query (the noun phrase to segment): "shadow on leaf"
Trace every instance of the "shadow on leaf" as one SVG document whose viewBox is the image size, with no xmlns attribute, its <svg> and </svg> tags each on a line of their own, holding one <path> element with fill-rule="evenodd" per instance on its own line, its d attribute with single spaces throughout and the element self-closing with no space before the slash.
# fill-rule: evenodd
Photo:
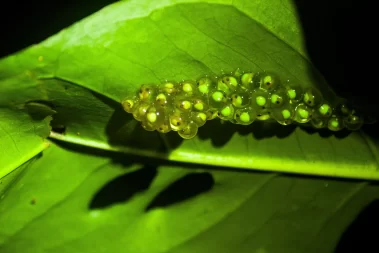
<svg viewBox="0 0 379 253">
<path fill-rule="evenodd" d="M 210 138 L 214 146 L 220 147 L 228 143 L 232 138 L 235 133 L 243 136 L 252 135 L 251 137 L 259 140 L 273 137 L 284 138 L 290 135 L 294 131 L 296 127 L 295 125 L 287 126 L 283 126 L 276 123 L 267 122 L 261 121 L 256 121 L 252 124 L 247 126 L 241 125 L 233 124 L 229 122 L 222 122 L 217 119 L 205 123 L 207 124 L 200 128 L 198 134 L 200 139 L 206 139 Z"/>
<path fill-rule="evenodd" d="M 174 204 L 180 202 L 184 201 L 202 193 L 209 191 L 213 187 L 214 183 L 214 179 L 211 173 L 205 172 L 207 173 L 194 173 L 188 174 L 173 183 L 156 196 L 151 202 L 145 209 L 146 212 L 152 209 L 162 207 L 166 207 Z"/>
<path fill-rule="evenodd" d="M 102 95 L 93 92 L 94 96 L 105 104 L 114 109 L 114 111 L 109 120 L 106 126 L 105 132 L 108 137 L 108 142 L 112 145 L 123 146 L 127 146 L 135 148 L 146 149 L 163 153 L 167 153 L 168 151 L 166 145 L 162 141 L 162 139 L 157 131 L 147 131 L 143 129 L 140 123 L 133 118 L 132 114 L 125 112 L 122 107 L 121 104 Z M 170 142 L 170 148 L 175 148 L 179 146 L 183 140 L 180 138 L 176 138 L 175 141 Z"/>
<path fill-rule="evenodd" d="M 379 226 L 379 220 L 378 216 L 379 210 L 379 199 L 372 201 L 368 206 L 366 206 L 363 210 L 353 222 L 345 231 L 341 237 L 339 242 L 335 250 L 335 253 L 356 252 L 379 252 L 379 247 L 377 243 L 377 230 Z"/>
<path fill-rule="evenodd" d="M 250 137 L 257 140 L 261 140 L 275 137 L 281 139 L 283 139 L 289 136 L 299 127 L 309 134 L 317 134 L 323 138 L 327 138 L 334 136 L 337 138 L 345 138 L 352 133 L 345 129 L 340 131 L 334 132 L 327 129 L 314 129 L 310 127 L 300 126 L 293 124 L 285 126 L 279 124 L 275 122 L 263 121 L 256 121 L 249 125 L 248 126 L 233 124 L 229 122 L 222 122 L 216 119 L 205 123 L 207 124 L 200 128 L 198 135 L 200 139 L 211 139 L 212 143 L 215 147 L 220 147 L 227 144 L 232 138 L 235 133 L 244 136 L 253 135 Z"/>
<path fill-rule="evenodd" d="M 115 204 L 125 202 L 131 198 L 136 194 L 145 190 L 149 188 L 150 185 L 155 177 L 157 173 L 157 169 L 154 167 L 150 167 L 146 166 L 142 168 L 133 172 L 128 173 L 118 177 L 109 182 L 100 189 L 95 195 L 91 201 L 89 205 L 89 209 L 99 209 L 106 208 Z"/>
<path fill-rule="evenodd" d="M 338 139 L 342 139 L 348 137 L 352 132 L 346 129 L 343 129 L 339 131 L 333 132 L 335 131 L 331 131 L 328 129 L 315 129 L 308 127 L 301 127 L 302 131 L 303 130 L 309 134 L 319 134 L 320 137 L 324 138 L 328 138 L 332 136 L 336 137 Z"/>
<path fill-rule="evenodd" d="M 255 121 L 251 126 L 251 131 L 253 134 L 254 138 L 259 140 L 267 138 L 275 137 L 280 138 L 280 139 L 285 138 L 294 132 L 296 128 L 296 125 L 292 125 L 284 126 L 279 124 L 275 122 L 276 123 L 261 121 Z"/>
</svg>

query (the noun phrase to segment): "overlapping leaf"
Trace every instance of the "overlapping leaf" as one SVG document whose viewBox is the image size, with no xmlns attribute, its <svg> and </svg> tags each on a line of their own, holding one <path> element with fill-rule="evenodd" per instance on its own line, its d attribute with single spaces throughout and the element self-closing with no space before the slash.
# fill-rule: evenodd
<svg viewBox="0 0 379 253">
<path fill-rule="evenodd" d="M 50 118 L 46 118 L 41 121 L 35 121 L 27 114 L 21 110 L 15 110 L 0 108 L 0 179 L 22 164 L 26 162 L 44 150 L 49 145 L 45 140 L 48 136 L 50 131 L 49 124 Z"/>
<path fill-rule="evenodd" d="M 33 162 L 7 191 L 1 195 L 0 208 L 0 251 L 6 253 L 21 252 L 136 252 L 141 253 L 180 252 L 272 252 L 276 253 L 299 252 L 333 252 L 343 232 L 360 210 L 378 197 L 378 187 L 364 182 L 345 182 L 333 180 L 283 176 L 276 174 L 218 170 L 199 167 L 181 167 L 144 165 L 130 162 L 128 158 L 116 157 L 101 153 L 95 156 L 52 145 L 42 157 Z"/>
</svg>

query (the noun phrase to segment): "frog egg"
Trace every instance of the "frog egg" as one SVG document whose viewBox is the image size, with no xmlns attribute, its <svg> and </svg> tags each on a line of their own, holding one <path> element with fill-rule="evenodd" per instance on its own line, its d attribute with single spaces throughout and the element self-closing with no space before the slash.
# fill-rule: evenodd
<svg viewBox="0 0 379 253">
<path fill-rule="evenodd" d="M 270 95 L 267 91 L 263 91 L 258 89 L 258 90 L 253 91 L 251 95 L 251 106 L 254 108 L 260 109 L 264 109 L 268 107 L 269 103 L 269 95 Z"/>
<path fill-rule="evenodd" d="M 196 136 L 196 135 L 198 131 L 198 127 L 196 123 L 194 122 L 190 122 L 183 128 L 178 131 L 179 136 L 183 138 L 184 139 L 190 139 Z"/>
<path fill-rule="evenodd" d="M 174 82 L 169 81 L 165 81 L 167 82 L 162 83 L 159 88 L 159 92 L 162 93 L 172 95 L 178 92 L 178 84 Z"/>
<path fill-rule="evenodd" d="M 323 118 L 328 118 L 332 115 L 333 111 L 333 108 L 329 105 L 331 104 L 326 103 L 322 103 L 316 110 L 316 115 Z"/>
<path fill-rule="evenodd" d="M 154 131 L 155 129 L 155 128 L 154 124 L 151 123 L 147 121 L 143 121 L 142 120 L 141 125 L 146 131 Z"/>
<path fill-rule="evenodd" d="M 327 103 L 323 103 L 318 107 L 312 110 L 312 117 L 310 122 L 313 127 L 317 129 L 324 128 L 326 128 L 328 125 L 328 120 L 331 116 L 333 112 L 333 110 L 331 106 Z"/>
<path fill-rule="evenodd" d="M 255 88 L 253 83 L 253 79 L 255 75 L 254 73 L 250 72 L 248 73 L 246 73 L 242 74 L 241 79 L 241 86 L 247 89 L 251 90 Z"/>
<path fill-rule="evenodd" d="M 288 125 L 293 123 L 293 119 L 295 115 L 295 111 L 293 107 L 294 106 L 289 105 L 281 108 L 277 108 L 272 110 L 270 114 L 271 118 L 272 118 L 282 125 Z"/>
<path fill-rule="evenodd" d="M 171 104 L 172 97 L 170 96 L 172 95 L 170 95 L 166 93 L 160 93 L 156 96 L 155 105 L 158 107 L 164 108 Z"/>
<path fill-rule="evenodd" d="M 223 91 L 219 90 L 215 90 L 217 91 L 212 92 L 209 97 L 209 108 L 212 109 L 216 109 L 218 110 L 222 108 L 226 105 L 228 101 L 226 95 Z"/>
<path fill-rule="evenodd" d="M 179 83 L 179 90 L 180 94 L 187 95 L 185 96 L 190 96 L 194 95 L 197 91 L 196 83 L 192 81 L 184 81 Z"/>
<path fill-rule="evenodd" d="M 202 112 L 206 112 L 208 109 L 208 105 L 205 100 L 206 99 L 198 98 L 194 98 L 192 101 L 193 106 L 192 110 L 195 111 Z"/>
<path fill-rule="evenodd" d="M 206 123 L 207 119 L 207 114 L 203 112 L 191 112 L 191 120 L 196 123 L 198 127 L 200 127 L 204 125 Z"/>
<path fill-rule="evenodd" d="M 234 113 L 234 121 L 236 124 L 245 125 L 249 125 L 253 123 L 256 118 L 256 113 L 254 109 L 250 107 L 246 107 L 248 108 L 244 108 L 236 109 Z"/>
<path fill-rule="evenodd" d="M 238 68 L 234 71 L 233 75 L 238 78 L 239 78 L 244 74 L 243 71 L 239 68 Z"/>
<path fill-rule="evenodd" d="M 256 119 L 260 121 L 265 121 L 270 119 L 271 117 L 271 113 L 269 109 L 265 108 L 266 109 L 259 109 L 256 111 L 257 115 Z"/>
<path fill-rule="evenodd" d="M 328 118 L 316 117 L 312 117 L 312 119 L 310 121 L 311 124 L 314 128 L 319 129 L 326 128 L 328 125 L 328 120 L 329 122 Z"/>
<path fill-rule="evenodd" d="M 202 95 L 207 95 L 212 91 L 214 90 L 215 86 L 215 82 L 209 77 L 202 77 L 196 82 L 197 86 L 197 88 L 198 92 Z"/>
<path fill-rule="evenodd" d="M 218 114 L 217 114 L 220 119 L 225 120 L 229 120 L 233 119 L 234 115 L 234 108 L 232 104 L 228 104 L 219 110 Z"/>
<path fill-rule="evenodd" d="M 264 71 L 255 76 L 256 77 L 252 80 L 259 86 L 259 88 L 267 91 L 271 91 L 276 89 L 281 85 L 280 82 L 279 76 L 275 73 L 270 71 Z"/>
<path fill-rule="evenodd" d="M 289 103 L 289 99 L 287 95 L 287 93 L 285 89 L 279 89 L 275 91 L 274 91 L 270 94 L 269 99 L 268 107 L 271 108 L 279 108 Z"/>
<path fill-rule="evenodd" d="M 190 114 L 185 112 L 182 112 L 178 110 L 175 110 L 174 112 L 169 115 L 169 120 L 171 129 L 174 131 L 178 131 L 186 126 L 187 126 L 190 121 Z"/>
<path fill-rule="evenodd" d="M 323 98 L 321 94 L 317 89 L 313 88 L 307 88 L 304 93 L 303 98 L 303 102 L 308 105 L 308 106 L 313 107 L 320 105 L 322 102 Z"/>
<path fill-rule="evenodd" d="M 340 117 L 335 116 L 337 115 L 333 115 L 328 121 L 328 129 L 332 131 L 338 131 L 343 129 L 344 127 L 343 123 L 343 119 Z"/>
<path fill-rule="evenodd" d="M 218 111 L 215 109 L 211 109 L 205 112 L 207 113 L 205 113 L 207 116 L 207 120 L 212 120 L 216 118 L 218 114 Z"/>
<path fill-rule="evenodd" d="M 128 113 L 133 113 L 134 107 L 134 106 L 139 103 L 138 102 L 135 98 L 129 98 L 131 99 L 127 99 L 123 100 L 121 104 L 122 104 L 124 111 L 126 111 Z"/>
<path fill-rule="evenodd" d="M 297 105 L 295 109 L 295 115 L 294 120 L 299 123 L 306 123 L 310 121 L 312 117 L 312 109 L 306 105 L 302 103 L 298 105 Z"/>
<path fill-rule="evenodd" d="M 217 85 L 217 89 L 220 90 L 224 91 L 227 94 L 236 90 L 238 86 L 238 83 L 237 78 L 231 75 L 225 75 L 218 79 Z"/>
<path fill-rule="evenodd" d="M 150 107 L 150 103 L 144 102 L 140 101 L 142 102 L 140 102 L 134 106 L 133 115 L 133 116 L 137 121 L 141 121 L 145 119 L 146 113 L 149 107 Z"/>
<path fill-rule="evenodd" d="M 193 104 L 192 100 L 190 99 L 188 99 L 181 97 L 177 98 L 176 98 L 174 103 L 176 108 L 183 112 L 190 112 L 192 110 Z"/>
<path fill-rule="evenodd" d="M 151 124 L 157 129 L 160 125 L 164 124 L 165 121 L 167 117 L 167 115 L 164 109 L 158 107 L 157 109 L 154 105 L 149 107 L 146 113 L 146 119 L 142 121 L 145 121 Z"/>
<path fill-rule="evenodd" d="M 237 108 L 242 108 L 248 106 L 250 103 L 251 96 L 249 92 L 246 90 L 241 89 L 229 95 L 229 99 L 233 106 Z"/>
<path fill-rule="evenodd" d="M 352 114 L 353 114 L 354 110 L 351 107 L 344 103 L 342 103 L 336 106 L 336 114 L 340 114 L 343 115 L 348 116 Z"/>
<path fill-rule="evenodd" d="M 167 133 L 171 131 L 171 128 L 168 116 L 167 115 L 162 123 L 157 125 L 156 130 L 157 131 L 161 133 Z"/>
<path fill-rule="evenodd" d="M 141 86 L 138 93 L 139 99 L 142 101 L 151 101 L 155 95 L 157 91 L 157 86 L 155 85 L 149 85 L 145 84 Z"/>
<path fill-rule="evenodd" d="M 360 129 L 363 124 L 364 121 L 363 118 L 353 114 L 350 115 L 346 117 L 344 117 L 343 122 L 346 128 L 353 131 Z"/>
<path fill-rule="evenodd" d="M 290 100 L 290 101 L 292 104 L 299 103 L 303 98 L 303 89 L 301 86 L 292 84 L 293 83 L 287 83 L 285 86 L 286 92 L 287 90 L 287 95 Z"/>
</svg>

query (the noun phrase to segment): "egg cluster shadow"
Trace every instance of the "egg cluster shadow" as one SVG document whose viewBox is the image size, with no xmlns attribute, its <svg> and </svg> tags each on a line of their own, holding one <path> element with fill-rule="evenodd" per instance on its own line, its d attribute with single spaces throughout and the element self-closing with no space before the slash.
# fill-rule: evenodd
<svg viewBox="0 0 379 253">
<path fill-rule="evenodd" d="M 147 190 L 159 172 L 155 167 L 146 166 L 135 171 L 124 174 L 113 179 L 104 185 L 95 193 L 88 206 L 90 210 L 107 208 L 117 204 L 125 204 L 134 196 Z M 177 203 L 179 203 L 211 190 L 214 184 L 214 180 L 212 174 L 207 172 L 202 173 L 189 173 L 172 183 L 155 196 L 145 208 L 145 213 L 155 208 L 166 208 Z"/>
</svg>

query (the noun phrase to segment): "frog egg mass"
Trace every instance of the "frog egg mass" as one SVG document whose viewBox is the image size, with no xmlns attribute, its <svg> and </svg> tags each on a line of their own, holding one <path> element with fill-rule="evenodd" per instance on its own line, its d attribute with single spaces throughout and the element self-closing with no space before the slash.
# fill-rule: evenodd
<svg viewBox="0 0 379 253">
<path fill-rule="evenodd" d="M 364 122 L 363 117 L 343 103 L 333 108 L 331 101 L 326 101 L 319 90 L 313 87 L 305 88 L 292 83 L 290 81 L 282 82 L 278 74 L 270 71 L 256 72 L 243 72 L 239 70 L 232 73 L 224 74 L 218 77 L 204 76 L 195 81 L 189 80 L 178 82 L 167 81 L 159 85 L 151 85 L 143 84 L 133 96 L 124 99 L 121 103 L 125 111 L 132 114 L 145 130 L 166 133 L 175 130 L 183 139 L 190 139 L 196 136 L 199 128 L 205 125 L 207 121 L 217 118 L 234 124 L 249 125 L 258 120 L 271 120 L 283 125 L 296 124 L 309 126 L 317 129 L 326 128 L 332 131 L 339 131 L 345 128 L 352 131 L 360 129 Z"/>
</svg>

